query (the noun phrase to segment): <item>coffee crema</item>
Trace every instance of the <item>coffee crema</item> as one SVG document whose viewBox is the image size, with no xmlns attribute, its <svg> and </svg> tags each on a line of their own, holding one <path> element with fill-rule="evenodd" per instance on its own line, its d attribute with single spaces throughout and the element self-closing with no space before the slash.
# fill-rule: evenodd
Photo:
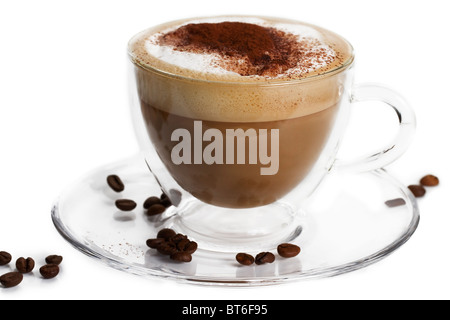
<svg viewBox="0 0 450 320">
<path fill-rule="evenodd" d="M 333 50 L 316 39 L 310 38 L 301 38 L 297 35 L 271 27 L 241 22 L 233 22 L 228 21 L 217 23 L 201 23 L 184 25 L 175 30 L 162 35 L 149 45 L 172 46 L 174 51 L 197 53 L 212 56 L 212 65 L 230 72 L 234 72 L 242 76 L 261 76 L 272 78 L 282 75 L 288 76 L 294 74 L 305 73 L 330 63 L 335 59 L 339 59 Z"/>
<path fill-rule="evenodd" d="M 251 17 L 215 17 L 209 18 L 176 21 L 145 30 L 132 38 L 129 44 L 129 55 L 135 65 L 141 67 L 136 71 L 138 87 L 141 97 L 147 103 L 168 112 L 192 118 L 215 121 L 246 122 L 280 120 L 299 117 L 321 111 L 335 104 L 339 99 L 341 93 L 334 77 L 320 82 L 313 82 L 299 86 L 292 85 L 281 88 L 271 87 L 261 89 L 247 84 L 257 83 L 262 85 L 276 83 L 288 84 L 297 80 L 310 78 L 328 73 L 350 63 L 353 59 L 353 50 L 349 43 L 334 33 L 318 27 L 294 21 L 282 19 Z M 289 40 L 295 35 L 299 45 L 306 43 L 318 45 L 311 51 L 326 50 L 336 59 L 328 59 L 326 64 L 316 64 L 307 69 L 292 68 L 274 77 L 257 76 L 243 76 L 238 73 L 226 70 L 217 63 L 223 60 L 220 55 L 197 52 L 182 51 L 174 46 L 158 43 L 163 38 L 172 36 L 189 25 L 212 24 L 220 24 L 225 22 L 237 22 L 259 26 L 276 30 L 271 32 L 285 33 Z M 236 56 L 230 56 L 226 63 L 239 64 L 240 58 Z M 183 77 L 178 81 L 162 76 L 163 74 L 168 76 Z M 245 86 L 234 86 L 233 82 L 245 82 Z M 211 81 L 198 85 L 197 80 Z M 210 82 L 220 82 L 220 87 Z M 250 41 L 245 38 L 241 42 Z M 243 35 L 236 35 L 237 39 Z M 167 96 L 170 89 L 170 98 Z M 307 55 L 305 59 L 310 60 Z"/>
<path fill-rule="evenodd" d="M 245 208 L 266 205 L 281 198 L 296 187 L 308 175 L 325 147 L 337 117 L 347 73 L 338 72 L 353 61 L 353 50 L 346 40 L 331 32 L 308 24 L 281 19 L 253 17 L 215 17 L 171 22 L 139 33 L 129 42 L 129 55 L 134 64 L 138 95 L 144 122 L 151 141 L 164 165 L 181 187 L 204 202 L 224 207 Z M 173 140 L 173 132 L 184 132 L 183 136 L 193 137 L 197 136 L 206 137 L 211 132 L 225 141 L 232 141 L 228 132 L 243 132 L 243 140 L 236 141 L 233 148 L 234 162 L 227 153 L 227 146 L 211 148 L 216 139 L 204 139 L 184 148 L 186 140 Z M 267 149 L 259 150 L 256 141 L 266 141 Z M 271 133 L 277 133 L 276 146 L 270 143 Z M 174 147 L 180 155 L 175 162 L 172 158 Z M 246 143 L 243 151 L 236 148 L 242 141 Z M 251 159 L 270 158 L 270 163 Z M 271 175 L 261 175 L 265 169 Z M 233 36 L 235 30 L 241 31 Z"/>
<path fill-rule="evenodd" d="M 352 50 L 347 42 L 330 31 L 304 23 L 283 19 L 252 17 L 215 17 L 177 21 L 146 30 L 135 36 L 130 43 L 130 55 L 135 63 L 167 72 L 197 79 L 225 81 L 250 81 L 260 81 L 274 79 L 299 79 L 327 72 L 345 63 L 352 56 Z"/>
</svg>

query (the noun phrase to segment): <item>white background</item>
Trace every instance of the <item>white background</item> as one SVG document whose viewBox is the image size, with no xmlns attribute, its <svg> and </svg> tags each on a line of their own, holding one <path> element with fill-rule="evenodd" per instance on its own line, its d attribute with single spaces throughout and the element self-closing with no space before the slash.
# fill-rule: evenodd
<svg viewBox="0 0 450 320">
<path fill-rule="evenodd" d="M 19 287 L 7 290 L 0 287 L 0 299 L 314 299 L 450 299 L 450 264 L 449 235 L 450 213 L 445 201 L 449 194 L 449 110 L 450 70 L 448 33 L 450 29 L 447 1 L 430 0 L 426 1 L 381 0 L 375 1 L 326 0 L 316 1 L 171 1 L 105 0 L 50 1 L 0 1 L 0 250 L 10 251 L 14 257 L 31 256 L 41 265 L 46 254 L 58 253 L 65 257 L 60 277 L 49 281 L 41 280 L 37 272 L 27 276 Z M 130 119 L 126 76 L 127 68 L 126 45 L 129 38 L 140 30 L 170 20 L 186 17 L 235 13 L 286 17 L 313 23 L 335 31 L 348 39 L 355 46 L 357 57 L 356 82 L 382 82 L 401 92 L 413 106 L 417 115 L 418 125 L 414 142 L 404 156 L 387 169 L 405 184 L 415 183 L 424 174 L 433 173 L 441 177 L 441 184 L 419 201 L 422 221 L 411 240 L 389 257 L 365 269 L 338 277 L 297 282 L 270 287 L 239 289 L 194 286 L 161 279 L 145 279 L 111 269 L 75 250 L 59 236 L 50 219 L 50 210 L 53 202 L 63 188 L 93 168 L 133 155 L 138 149 Z M 385 138 L 383 126 L 377 122 L 366 136 Z M 361 134 L 354 141 L 360 145 L 368 145 Z M 5 267 L 0 267 L 0 274 L 10 270 Z"/>
</svg>

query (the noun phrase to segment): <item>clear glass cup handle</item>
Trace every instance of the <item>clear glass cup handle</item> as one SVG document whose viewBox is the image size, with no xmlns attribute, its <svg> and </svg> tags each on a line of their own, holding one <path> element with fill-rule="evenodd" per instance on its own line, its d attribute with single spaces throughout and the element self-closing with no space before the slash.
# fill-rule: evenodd
<svg viewBox="0 0 450 320">
<path fill-rule="evenodd" d="M 383 102 L 394 109 L 398 117 L 399 125 L 399 129 L 392 142 L 380 151 L 370 155 L 351 160 L 335 159 L 334 167 L 339 170 L 349 170 L 359 172 L 369 171 L 381 168 L 391 163 L 397 159 L 405 152 L 409 145 L 415 132 L 416 124 L 416 119 L 414 111 L 407 102 L 401 95 L 389 88 L 383 85 L 370 83 L 365 83 L 354 86 L 351 101 L 354 108 L 354 102 L 372 101 L 378 101 Z"/>
</svg>

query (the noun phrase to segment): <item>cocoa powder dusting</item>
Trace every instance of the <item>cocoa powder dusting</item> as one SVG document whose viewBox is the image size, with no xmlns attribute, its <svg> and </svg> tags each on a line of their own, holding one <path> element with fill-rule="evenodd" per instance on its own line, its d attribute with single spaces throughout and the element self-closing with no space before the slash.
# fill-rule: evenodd
<svg viewBox="0 0 450 320">
<path fill-rule="evenodd" d="M 240 22 L 223 22 L 219 23 L 210 23 L 188 24 L 168 33 L 161 35 L 159 39 L 160 44 L 173 46 L 175 50 L 199 53 L 217 54 L 222 58 L 216 63 L 227 70 L 232 71 L 244 76 L 249 76 L 253 75 L 275 77 L 292 68 L 302 68 L 307 69 L 311 67 L 315 61 L 322 59 L 329 58 L 324 50 L 320 48 L 320 43 L 316 40 L 301 41 L 298 36 L 274 28 L 261 26 L 253 24 Z"/>
</svg>

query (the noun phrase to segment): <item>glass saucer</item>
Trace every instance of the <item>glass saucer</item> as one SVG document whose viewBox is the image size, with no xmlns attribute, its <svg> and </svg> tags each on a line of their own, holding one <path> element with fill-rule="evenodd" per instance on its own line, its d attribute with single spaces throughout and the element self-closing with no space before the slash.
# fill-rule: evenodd
<svg viewBox="0 0 450 320">
<path fill-rule="evenodd" d="M 200 246 L 190 263 L 175 262 L 146 246 L 146 240 L 155 237 L 160 229 L 173 226 L 176 209 L 173 205 L 163 215 L 148 218 L 145 214 L 142 204 L 149 196 L 162 194 L 159 186 L 149 171 L 142 155 L 136 155 L 127 159 L 98 168 L 71 186 L 60 195 L 52 210 L 52 219 L 59 233 L 78 250 L 114 268 L 137 275 L 162 277 L 190 283 L 210 285 L 249 286 L 277 284 L 288 281 L 310 278 L 334 276 L 356 270 L 371 265 L 393 252 L 405 243 L 415 231 L 419 222 L 419 212 L 416 200 L 409 190 L 383 170 L 357 174 L 331 172 L 312 197 L 305 203 L 300 217 L 302 230 L 291 242 L 299 245 L 303 250 L 295 258 L 283 258 L 278 255 L 275 248 L 263 248 L 275 254 L 276 260 L 271 264 L 246 266 L 239 265 L 235 259 L 236 252 L 205 249 Z M 113 192 L 106 183 L 106 176 L 117 173 L 127 187 L 122 193 Z M 116 209 L 114 203 L 119 198 L 134 199 L 139 206 L 132 212 L 121 212 Z M 392 199 L 403 199 L 405 204 L 389 208 L 385 202 Z M 190 240 L 197 240 L 188 234 Z M 255 255 L 259 252 L 246 252 Z"/>
</svg>

